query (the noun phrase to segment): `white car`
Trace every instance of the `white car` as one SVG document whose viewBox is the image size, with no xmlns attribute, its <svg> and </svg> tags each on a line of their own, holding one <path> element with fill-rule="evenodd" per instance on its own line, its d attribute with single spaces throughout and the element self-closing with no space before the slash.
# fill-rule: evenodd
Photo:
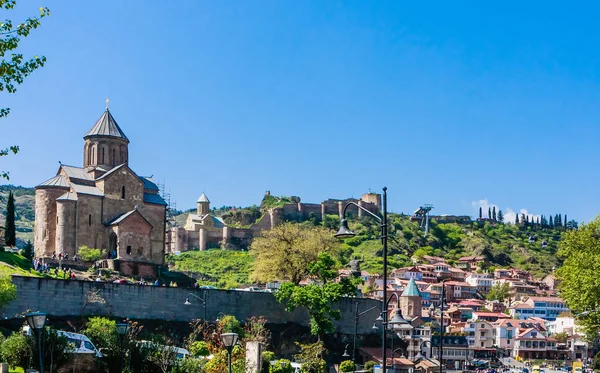
<svg viewBox="0 0 600 373">
<path fill-rule="evenodd" d="M 80 354 L 93 354 L 97 357 L 103 357 L 102 353 L 97 349 L 88 337 L 82 334 L 64 331 L 58 330 L 57 333 L 59 336 L 63 336 L 67 338 L 69 342 L 73 345 L 74 349 L 71 353 Z M 26 335 L 31 335 L 31 331 L 29 326 L 23 326 L 23 333 Z"/>
</svg>

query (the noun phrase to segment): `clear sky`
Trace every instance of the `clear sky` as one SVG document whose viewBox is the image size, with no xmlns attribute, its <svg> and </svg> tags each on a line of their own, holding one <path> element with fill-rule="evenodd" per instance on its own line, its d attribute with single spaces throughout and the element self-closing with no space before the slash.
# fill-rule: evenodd
<svg viewBox="0 0 600 373">
<path fill-rule="evenodd" d="M 436 213 L 477 215 L 478 205 L 494 204 L 504 211 L 525 209 L 532 214 L 568 213 L 568 217 L 587 222 L 600 212 L 598 189 L 600 94 L 600 28 L 597 2 L 520 1 L 496 3 L 473 1 L 404 2 L 398 1 L 107 1 L 20 1 L 16 11 L 0 15 L 15 20 L 37 13 L 39 5 L 49 6 L 52 14 L 21 46 L 26 57 L 41 54 L 49 58 L 46 66 L 28 78 L 15 95 L 0 94 L 0 105 L 13 108 L 10 117 L 0 120 L 0 146 L 21 145 L 20 155 L 1 158 L 0 169 L 11 170 L 11 183 L 33 186 L 55 175 L 59 162 L 81 166 L 83 159 L 83 137 L 104 111 L 105 98 L 110 97 L 110 110 L 130 141 L 130 167 L 140 175 L 154 175 L 156 181 L 165 182 L 179 208 L 191 208 L 204 190 L 214 206 L 258 204 L 267 189 L 274 195 L 298 195 L 306 202 L 355 196 L 388 186 L 390 211 L 411 212 L 422 203 L 433 203 Z"/>
</svg>

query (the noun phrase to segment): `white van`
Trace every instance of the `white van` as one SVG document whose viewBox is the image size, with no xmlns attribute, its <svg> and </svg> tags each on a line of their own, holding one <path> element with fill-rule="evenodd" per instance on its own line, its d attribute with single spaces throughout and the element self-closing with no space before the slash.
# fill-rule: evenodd
<svg viewBox="0 0 600 373">
<path fill-rule="evenodd" d="M 73 353 L 78 354 L 93 354 L 97 357 L 103 357 L 102 353 L 96 348 L 88 337 L 82 334 L 75 333 L 57 330 L 57 335 L 66 337 L 68 340 L 74 347 Z M 23 326 L 23 333 L 26 335 L 31 335 L 31 331 L 29 326 Z"/>
</svg>

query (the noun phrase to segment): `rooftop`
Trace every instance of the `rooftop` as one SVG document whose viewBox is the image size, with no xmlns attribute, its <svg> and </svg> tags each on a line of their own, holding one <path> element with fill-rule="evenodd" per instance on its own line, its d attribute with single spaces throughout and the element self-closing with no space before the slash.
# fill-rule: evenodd
<svg viewBox="0 0 600 373">
<path fill-rule="evenodd" d="M 125 134 L 120 128 L 113 117 L 107 107 L 105 111 L 99 119 L 91 129 L 85 136 L 84 138 L 91 136 L 104 136 L 120 138 L 128 142 L 129 141 Z"/>
</svg>

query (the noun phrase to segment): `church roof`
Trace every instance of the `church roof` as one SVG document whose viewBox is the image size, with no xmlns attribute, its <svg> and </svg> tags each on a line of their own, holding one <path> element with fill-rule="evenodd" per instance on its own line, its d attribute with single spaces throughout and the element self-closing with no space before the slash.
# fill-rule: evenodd
<svg viewBox="0 0 600 373">
<path fill-rule="evenodd" d="M 83 194 L 103 197 L 104 193 L 98 188 L 94 186 L 82 185 L 73 183 L 71 185 L 74 191 L 78 194 Z"/>
<path fill-rule="evenodd" d="M 203 192 L 201 196 L 199 198 L 197 202 L 206 202 L 210 203 L 209 199 L 207 197 L 204 192 Z"/>
<path fill-rule="evenodd" d="M 162 205 L 166 206 L 167 204 L 163 198 L 158 194 L 148 193 L 144 193 L 144 202 L 153 204 Z"/>
<path fill-rule="evenodd" d="M 61 169 L 65 171 L 69 178 L 84 180 L 93 180 L 93 176 L 91 175 L 83 168 L 73 166 L 61 165 Z"/>
<path fill-rule="evenodd" d="M 108 107 L 103 114 L 88 133 L 86 134 L 84 138 L 90 136 L 105 136 L 121 138 L 129 142 L 127 137 L 118 125 L 108 109 Z"/>
<path fill-rule="evenodd" d="M 70 186 L 65 176 L 61 175 L 58 175 L 44 182 L 40 183 L 37 187 L 52 187 L 65 188 L 69 188 Z"/>
<path fill-rule="evenodd" d="M 76 193 L 72 192 L 68 192 L 64 194 L 57 198 L 57 201 L 76 201 L 78 200 L 77 195 Z"/>
<path fill-rule="evenodd" d="M 137 207 L 137 205 L 135 209 L 125 213 L 121 214 L 111 221 L 106 224 L 109 226 L 113 225 L 117 225 L 119 224 L 134 214 L 139 214 L 146 222 L 146 223 L 152 227 L 152 224 L 138 211 Z"/>
<path fill-rule="evenodd" d="M 144 189 L 149 190 L 155 191 L 159 191 L 159 189 L 157 185 L 152 181 L 151 177 L 146 177 L 140 176 L 140 179 L 143 181 L 144 185 Z"/>
<path fill-rule="evenodd" d="M 412 277 L 401 295 L 402 296 L 421 296 L 421 294 L 416 284 L 415 280 Z"/>
<path fill-rule="evenodd" d="M 105 178 L 125 166 L 127 165 L 124 163 L 114 167 L 101 176 L 96 179 L 96 180 L 100 180 Z"/>
</svg>

